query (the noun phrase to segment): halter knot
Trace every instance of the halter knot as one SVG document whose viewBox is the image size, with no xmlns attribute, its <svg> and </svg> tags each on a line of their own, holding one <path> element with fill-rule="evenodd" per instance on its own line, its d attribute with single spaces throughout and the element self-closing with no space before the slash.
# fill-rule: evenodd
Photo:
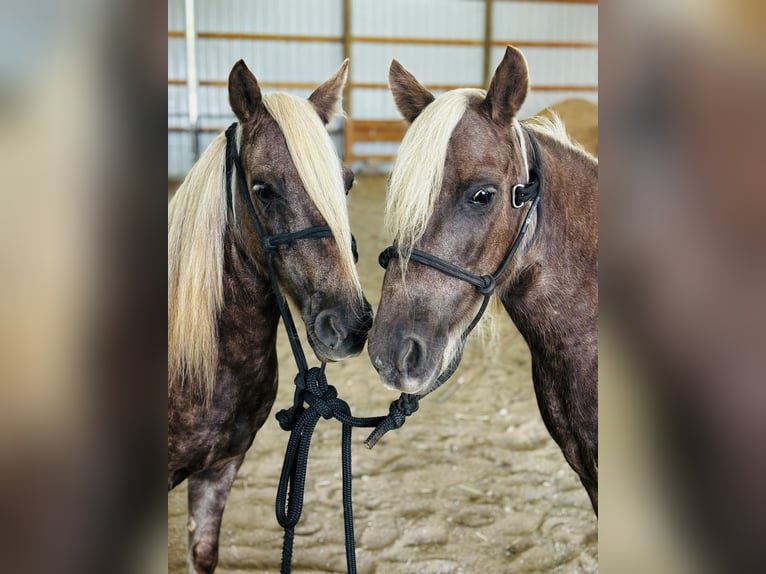
<svg viewBox="0 0 766 574">
<path fill-rule="evenodd" d="M 303 394 L 303 398 L 308 404 L 312 406 L 321 417 L 328 420 L 334 416 L 336 410 L 338 393 L 335 387 L 327 383 L 324 373 L 318 367 L 312 367 L 306 374 L 306 389 Z"/>
<path fill-rule="evenodd" d="M 479 293 L 486 296 L 490 296 L 494 293 L 496 286 L 496 282 L 494 276 L 490 275 L 483 275 L 479 277 L 482 283 L 479 287 L 477 284 L 476 288 Z"/>
</svg>

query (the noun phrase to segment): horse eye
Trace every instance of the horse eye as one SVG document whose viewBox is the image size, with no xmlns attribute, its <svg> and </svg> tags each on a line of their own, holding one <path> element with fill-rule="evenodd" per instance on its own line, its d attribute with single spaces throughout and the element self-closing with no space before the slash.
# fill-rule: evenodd
<svg viewBox="0 0 766 574">
<path fill-rule="evenodd" d="M 267 201 L 273 198 L 274 194 L 274 190 L 272 186 L 267 183 L 263 182 L 255 182 L 252 186 L 252 190 L 256 197 L 262 201 Z"/>
<path fill-rule="evenodd" d="M 478 204 L 485 205 L 491 202 L 494 196 L 495 190 L 491 188 L 480 188 L 475 192 L 471 198 L 471 202 Z"/>
</svg>

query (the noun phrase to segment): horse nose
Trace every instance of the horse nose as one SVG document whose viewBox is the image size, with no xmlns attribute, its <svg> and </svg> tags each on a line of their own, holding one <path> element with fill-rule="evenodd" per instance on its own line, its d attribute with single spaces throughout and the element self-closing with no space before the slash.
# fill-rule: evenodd
<svg viewBox="0 0 766 574">
<path fill-rule="evenodd" d="M 314 330 L 318 339 L 325 345 L 331 349 L 338 348 L 348 335 L 344 322 L 333 310 L 323 310 L 316 317 Z"/>
<path fill-rule="evenodd" d="M 410 335 L 404 338 L 398 350 L 398 354 L 396 360 L 396 366 L 400 373 L 411 376 L 415 375 L 421 371 L 426 357 L 426 348 L 425 341 L 420 337 L 416 335 Z"/>
</svg>

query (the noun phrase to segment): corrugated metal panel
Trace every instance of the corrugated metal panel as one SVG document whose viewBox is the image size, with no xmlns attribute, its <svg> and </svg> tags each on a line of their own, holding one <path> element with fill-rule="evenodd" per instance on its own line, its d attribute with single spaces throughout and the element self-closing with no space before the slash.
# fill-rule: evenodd
<svg viewBox="0 0 766 574">
<path fill-rule="evenodd" d="M 343 59 L 343 42 L 310 42 L 199 38 L 197 44 L 198 73 L 201 80 L 225 81 L 234 62 L 243 57 L 260 82 L 305 82 L 318 85 L 335 71 Z M 351 34 L 355 37 L 422 38 L 481 41 L 484 33 L 484 1 L 475 0 L 352 0 Z M 196 0 L 198 31 L 207 32 L 342 37 L 342 0 L 282 0 L 275 2 L 252 0 Z M 374 43 L 360 42 L 352 43 L 350 77 L 352 82 L 386 85 L 390 62 L 395 57 L 425 84 L 476 85 L 482 84 L 483 46 Z M 492 40 L 513 41 L 598 42 L 598 5 L 543 2 L 504 2 L 494 2 Z M 596 86 L 598 81 L 597 48 L 522 48 L 529 62 L 532 85 Z M 354 119 L 399 119 L 388 89 L 355 88 L 351 94 Z M 226 86 L 200 86 L 200 126 L 223 129 L 232 119 Z M 598 92 L 531 91 L 521 113 L 523 118 L 567 97 L 583 97 L 597 102 Z M 183 175 L 191 165 L 190 153 L 183 146 L 191 142 L 189 134 L 169 133 L 169 174 Z M 188 124 L 185 86 L 168 86 L 168 125 L 183 126 Z M 168 78 L 186 78 L 184 38 L 168 38 Z M 184 0 L 168 0 L 168 29 L 184 30 Z M 356 153 L 387 154 L 397 146 L 383 143 L 355 145 Z M 492 48 L 490 61 L 493 69 L 501 59 L 504 47 L 498 46 Z M 202 133 L 200 143 L 201 150 L 213 135 Z M 310 89 L 286 90 L 304 97 L 310 93 Z M 338 129 L 343 123 L 335 119 L 330 129 Z M 341 149 L 339 136 L 333 137 Z"/>
<path fill-rule="evenodd" d="M 544 2 L 494 2 L 492 38 L 500 40 L 569 41 L 594 42 L 598 41 L 598 4 L 564 4 Z"/>
<path fill-rule="evenodd" d="M 550 85 L 568 85 L 589 86 L 596 85 L 598 81 L 598 49 L 542 48 L 520 48 L 528 63 L 530 80 L 531 84 Z M 492 67 L 493 71 L 501 60 L 505 51 L 505 47 L 497 47 L 492 50 Z"/>
<path fill-rule="evenodd" d="M 182 30 L 185 28 L 184 11 L 184 0 L 168 0 L 168 30 Z"/>
<path fill-rule="evenodd" d="M 351 76 L 354 82 L 364 82 L 387 83 L 388 71 L 394 57 L 416 76 L 421 83 L 430 84 L 447 84 L 464 85 L 482 84 L 482 48 L 478 46 L 412 45 L 396 44 L 378 44 L 356 43 L 352 46 L 351 58 L 353 65 Z M 354 103 L 356 107 L 356 94 Z"/>
<path fill-rule="evenodd" d="M 281 0 L 277 1 L 261 0 L 197 0 L 198 26 L 200 30 L 209 31 L 258 33 L 263 34 L 340 36 L 342 32 L 342 0 Z"/>
<path fill-rule="evenodd" d="M 343 49 L 341 43 L 323 43 L 279 41 L 228 40 L 218 39 L 198 39 L 198 56 L 199 76 L 201 80 L 226 80 L 235 61 L 242 58 L 260 81 L 271 82 L 314 82 L 318 84 L 330 77 L 337 69 L 343 61 Z"/>
<path fill-rule="evenodd" d="M 484 7 L 481 1 L 451 0 L 353 0 L 352 9 L 352 24 L 353 36 L 379 36 L 466 39 L 480 40 L 483 36 L 484 26 Z"/>
</svg>

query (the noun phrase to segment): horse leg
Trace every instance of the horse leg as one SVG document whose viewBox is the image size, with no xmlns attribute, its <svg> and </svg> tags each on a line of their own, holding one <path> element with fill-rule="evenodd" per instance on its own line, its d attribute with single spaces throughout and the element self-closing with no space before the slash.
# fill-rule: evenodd
<svg viewBox="0 0 766 574">
<path fill-rule="evenodd" d="M 244 457 L 242 456 L 230 461 L 220 468 L 203 470 L 190 476 L 188 480 L 189 532 L 189 549 L 190 571 L 194 574 L 212 574 L 217 566 L 220 528 L 223 512 L 235 477 Z"/>
</svg>

